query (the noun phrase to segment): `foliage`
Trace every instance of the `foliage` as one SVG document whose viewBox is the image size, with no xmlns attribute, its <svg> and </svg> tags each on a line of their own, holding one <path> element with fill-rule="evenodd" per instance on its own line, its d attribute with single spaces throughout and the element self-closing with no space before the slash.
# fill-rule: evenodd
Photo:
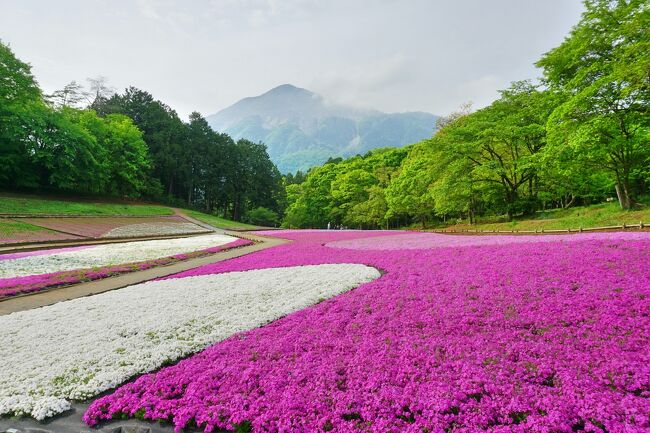
<svg viewBox="0 0 650 433">
<path fill-rule="evenodd" d="M 42 189 L 123 197 L 147 197 L 201 209 L 240 221 L 250 209 L 265 207 L 278 214 L 283 213 L 286 202 L 284 184 L 277 169 L 270 160 L 265 145 L 244 140 L 234 141 L 227 135 L 215 133 L 199 113 L 192 113 L 188 123 L 183 122 L 173 110 L 143 90 L 129 87 L 122 94 L 114 93 L 103 77 L 89 79 L 89 92 L 75 80 L 47 97 L 43 96 L 27 64 L 17 59 L 9 47 L 0 42 L 0 187 L 7 189 Z M 84 101 L 88 102 L 88 107 L 80 108 Z M 296 180 L 304 179 L 297 174 Z"/>
<path fill-rule="evenodd" d="M 650 221 L 650 209 L 626 211 L 620 209 L 620 205 L 616 203 L 604 203 L 588 206 L 581 206 L 564 209 L 558 209 L 540 210 L 533 216 L 507 222 L 495 217 L 484 217 L 471 226 L 464 224 L 455 224 L 448 228 L 453 229 L 500 230 L 504 231 L 519 230 L 526 231 L 533 230 L 560 230 L 596 227 L 619 226 L 625 224 L 638 224 L 643 221 L 647 225 Z"/>
<path fill-rule="evenodd" d="M 564 208 L 609 200 L 618 194 L 621 209 L 632 209 L 646 192 L 650 175 L 650 117 L 648 113 L 650 82 L 648 56 L 650 41 L 647 30 L 650 19 L 650 7 L 643 0 L 586 0 L 583 17 L 562 44 L 545 55 L 537 64 L 545 70 L 542 84 L 525 81 L 515 82 L 488 106 L 472 113 L 466 104 L 460 111 L 438 120 L 437 131 L 433 137 L 406 148 L 399 164 L 391 164 L 378 157 L 381 152 L 345 159 L 335 159 L 308 172 L 304 183 L 287 182 L 288 209 L 284 221 L 285 227 L 325 227 L 329 224 L 370 228 L 419 224 L 423 226 L 467 220 L 470 224 L 490 216 L 505 215 L 506 220 L 535 216 L 539 209 Z M 380 181 L 378 173 L 389 175 Z"/>
<path fill-rule="evenodd" d="M 548 123 L 550 141 L 555 151 L 566 155 L 566 159 L 579 166 L 585 166 L 609 173 L 615 184 L 621 207 L 628 209 L 634 205 L 635 197 L 642 188 L 650 155 L 650 120 L 648 109 L 650 98 L 650 83 L 648 55 L 650 51 L 650 37 L 647 30 L 650 23 L 650 8 L 644 0 L 588 0 L 581 20 L 561 45 L 547 53 L 538 63 L 544 70 L 545 80 L 551 87 L 565 93 L 565 100 L 556 107 Z"/>
<path fill-rule="evenodd" d="M 310 170 L 304 183 L 287 185 L 287 209 L 283 226 L 300 228 L 334 226 L 376 228 L 385 226 L 389 220 L 386 216 L 388 207 L 385 191 L 407 153 L 407 149 L 400 148 L 396 149 L 379 149 L 371 151 L 363 156 L 358 156 L 347 160 L 333 159 L 324 165 Z"/>
<path fill-rule="evenodd" d="M 256 225 L 273 227 L 278 224 L 279 218 L 277 213 L 267 208 L 263 207 L 259 207 L 254 209 L 247 214 L 247 218 L 249 222 Z"/>
</svg>

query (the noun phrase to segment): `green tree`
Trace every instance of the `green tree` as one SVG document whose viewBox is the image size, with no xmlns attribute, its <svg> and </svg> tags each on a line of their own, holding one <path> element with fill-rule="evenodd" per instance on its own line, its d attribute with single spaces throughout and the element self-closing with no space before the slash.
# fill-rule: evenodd
<svg viewBox="0 0 650 433">
<path fill-rule="evenodd" d="M 36 186 L 38 182 L 38 176 L 35 172 L 29 149 L 29 144 L 34 134 L 33 113 L 37 111 L 40 115 L 47 110 L 42 101 L 42 94 L 31 72 L 30 66 L 17 58 L 9 47 L 0 41 L 0 185 L 9 187 L 24 186 Z"/>
<path fill-rule="evenodd" d="M 185 166 L 192 163 L 186 159 L 190 155 L 184 147 L 186 128 L 174 110 L 156 99 L 148 92 L 132 87 L 128 87 L 123 94 L 115 94 L 108 98 L 104 96 L 93 102 L 93 107 L 101 117 L 110 114 L 122 114 L 128 116 L 143 133 L 143 138 L 149 148 L 153 168 L 152 176 L 158 179 L 169 196 L 174 195 L 187 198 L 191 182 L 183 177 L 190 170 Z"/>
<path fill-rule="evenodd" d="M 430 192 L 430 187 L 433 183 L 437 174 L 432 169 L 436 159 L 429 150 L 427 140 L 414 146 L 402 164 L 399 173 L 390 183 L 386 189 L 387 213 L 387 218 L 405 221 L 411 218 L 425 226 L 430 221 L 434 214 L 434 202 Z"/>
<path fill-rule="evenodd" d="M 582 18 L 561 45 L 545 54 L 537 64 L 543 68 L 545 80 L 552 88 L 566 95 L 566 101 L 556 108 L 548 122 L 549 137 L 555 151 L 567 153 L 566 159 L 596 170 L 605 170 L 612 174 L 621 207 L 627 209 L 633 206 L 635 197 L 641 189 L 639 183 L 650 156 L 649 121 L 648 111 L 650 83 L 648 54 L 650 50 L 650 7 L 645 0 L 587 0 Z"/>
<path fill-rule="evenodd" d="M 248 212 L 247 217 L 249 223 L 257 225 L 275 227 L 279 220 L 278 214 L 270 209 L 263 207 L 258 207 Z"/>
<path fill-rule="evenodd" d="M 331 188 L 331 183 L 336 177 L 339 170 L 338 163 L 334 162 L 330 162 L 310 170 L 304 183 L 293 185 L 287 188 L 287 199 L 288 205 L 284 222 L 284 226 L 292 228 L 324 228 L 331 221 L 330 212 L 332 207 Z"/>
<path fill-rule="evenodd" d="M 556 103 L 556 97 L 548 92 L 541 92 L 528 82 L 516 82 L 508 89 L 501 92 L 501 98 L 482 110 L 461 117 L 453 121 L 439 132 L 436 139 L 442 141 L 453 157 L 462 159 L 468 164 L 461 164 L 462 170 L 467 170 L 473 184 L 479 184 L 479 188 L 492 184 L 501 190 L 501 203 L 494 203 L 505 211 L 510 219 L 518 212 L 531 212 L 535 210 L 539 180 L 539 155 L 546 143 L 546 122 Z"/>
<path fill-rule="evenodd" d="M 134 124 L 130 118 L 119 114 L 112 114 L 100 119 L 93 110 L 85 110 L 79 114 L 78 123 L 94 137 L 98 144 L 100 155 L 99 167 L 93 173 L 94 177 L 102 182 L 102 192 L 110 195 L 126 197 L 137 197 L 147 190 L 151 165 L 147 146 L 142 137 L 142 133 Z"/>
</svg>

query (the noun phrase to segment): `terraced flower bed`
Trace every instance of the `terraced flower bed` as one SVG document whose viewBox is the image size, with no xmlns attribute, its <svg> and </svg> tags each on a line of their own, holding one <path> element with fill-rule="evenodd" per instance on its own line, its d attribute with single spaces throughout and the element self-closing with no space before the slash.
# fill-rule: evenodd
<svg viewBox="0 0 650 433">
<path fill-rule="evenodd" d="M 16 221 L 4 218 L 0 220 L 0 245 L 5 245 L 32 242 L 41 242 L 65 240 L 76 239 L 81 239 L 81 237 L 57 232 L 20 221 Z"/>
<path fill-rule="evenodd" d="M 146 241 L 44 250 L 31 252 L 0 255 L 0 299 L 26 293 L 36 292 L 53 287 L 78 283 L 170 264 L 179 261 L 200 257 L 224 250 L 252 244 L 252 241 L 221 235 L 208 235 L 188 238 Z"/>
<path fill-rule="evenodd" d="M 21 220 L 33 225 L 72 234 L 78 236 L 96 238 L 132 237 L 175 235 L 205 232 L 204 228 L 188 222 L 179 216 L 158 216 L 156 217 L 130 217 L 75 217 L 25 218 Z"/>
<path fill-rule="evenodd" d="M 379 277 L 379 271 L 366 266 L 352 264 L 312 266 L 262 270 L 153 281 L 105 293 L 0 317 L 0 347 L 12 347 L 12 357 L 0 357 L 0 415 L 11 413 L 28 414 L 39 420 L 62 412 L 70 408 L 70 400 L 86 399 L 118 385 L 137 374 L 153 370 L 239 332 L 260 326 L 289 313 L 348 290 L 358 285 Z"/>
<path fill-rule="evenodd" d="M 89 425 L 121 416 L 173 421 L 178 431 L 193 424 L 208 432 L 218 429 L 259 432 L 352 431 L 385 432 L 600 432 L 649 431 L 650 397 L 650 235 L 628 240 L 627 235 L 573 236 L 551 241 L 517 237 L 517 243 L 504 243 L 501 239 L 490 245 L 474 245 L 470 236 L 452 247 L 421 241 L 414 243 L 389 233 L 337 232 L 269 232 L 295 241 L 290 244 L 186 272 L 181 277 L 218 274 L 226 272 L 329 263 L 360 263 L 386 271 L 382 278 L 257 329 L 241 333 L 177 364 L 143 376 L 92 403 L 84 418 Z"/>
<path fill-rule="evenodd" d="M 90 425 L 127 417 L 172 422 L 178 432 L 194 426 L 209 433 L 221 429 L 240 432 L 641 432 L 650 430 L 650 233 L 593 234 L 550 237 L 452 236 L 393 232 L 329 231 L 272 231 L 259 234 L 293 239 L 291 243 L 191 270 L 152 282 L 0 318 L 0 347 L 11 347 L 15 356 L 0 358 L 0 414 L 28 414 L 39 419 L 64 411 L 72 400 L 91 398 L 101 391 L 119 387 L 92 402 L 83 419 Z M 190 355 L 174 365 L 158 367 Z"/>
</svg>

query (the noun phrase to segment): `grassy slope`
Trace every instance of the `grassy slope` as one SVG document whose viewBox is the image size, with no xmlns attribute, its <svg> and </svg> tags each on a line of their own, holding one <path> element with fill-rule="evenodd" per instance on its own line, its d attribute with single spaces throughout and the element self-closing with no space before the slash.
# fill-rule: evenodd
<svg viewBox="0 0 650 433">
<path fill-rule="evenodd" d="M 630 224 L 637 224 L 641 221 L 650 225 L 650 208 L 647 207 L 641 210 L 629 211 L 622 211 L 616 202 L 589 206 L 540 212 L 535 219 L 524 219 L 507 222 L 486 221 L 470 226 L 466 224 L 459 224 L 448 226 L 449 229 L 505 230 L 529 230 L 544 229 L 548 230 L 559 229 L 571 229 L 622 225 L 623 223 Z"/>
<path fill-rule="evenodd" d="M 192 210 L 184 210 L 186 214 L 198 220 L 211 225 L 215 227 L 226 229 L 235 230 L 254 230 L 260 227 L 248 224 L 229 220 L 216 216 Z"/>
<path fill-rule="evenodd" d="M 28 232 L 49 231 L 48 229 L 43 228 L 30 224 L 18 221 L 7 220 L 5 219 L 0 219 L 0 237 L 8 237 L 12 235 L 17 234 Z"/>
<path fill-rule="evenodd" d="M 75 215 L 102 215 L 106 216 L 119 215 L 135 215 L 139 216 L 168 215 L 173 214 L 173 211 L 168 207 L 156 205 L 138 205 L 114 203 L 99 203 L 66 201 L 16 197 L 0 197 L 0 213 L 9 214 L 17 214 L 21 215 L 30 214 Z"/>
<path fill-rule="evenodd" d="M 31 215 L 45 214 L 50 215 L 83 215 L 104 216 L 125 215 L 146 216 L 171 215 L 175 212 L 169 207 L 161 205 L 139 204 L 106 203 L 79 202 L 64 200 L 54 200 L 29 197 L 12 197 L 0 197 L 0 214 Z M 189 215 L 199 220 L 219 228 L 237 230 L 249 230 L 259 227 L 229 220 L 215 216 L 192 210 L 183 210 Z M 0 220 L 0 233 L 9 234 L 45 229 L 21 222 L 12 222 L 5 220 Z"/>
</svg>

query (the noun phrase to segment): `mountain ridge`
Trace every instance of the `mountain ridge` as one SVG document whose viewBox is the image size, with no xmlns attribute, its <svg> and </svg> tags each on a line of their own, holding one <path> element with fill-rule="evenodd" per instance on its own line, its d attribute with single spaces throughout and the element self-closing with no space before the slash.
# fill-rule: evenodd
<svg viewBox="0 0 650 433">
<path fill-rule="evenodd" d="M 329 103 L 320 95 L 305 89 L 288 84 L 283 84 L 257 96 L 246 97 L 232 105 L 206 118 L 211 127 L 217 131 L 227 133 L 235 139 L 244 138 L 265 143 L 268 148 L 269 155 L 283 173 L 293 172 L 321 164 L 331 157 L 347 157 L 381 147 L 399 147 L 419 141 L 432 135 L 435 127 L 436 115 L 424 112 L 384 113 L 378 110 L 364 109 Z"/>
</svg>

